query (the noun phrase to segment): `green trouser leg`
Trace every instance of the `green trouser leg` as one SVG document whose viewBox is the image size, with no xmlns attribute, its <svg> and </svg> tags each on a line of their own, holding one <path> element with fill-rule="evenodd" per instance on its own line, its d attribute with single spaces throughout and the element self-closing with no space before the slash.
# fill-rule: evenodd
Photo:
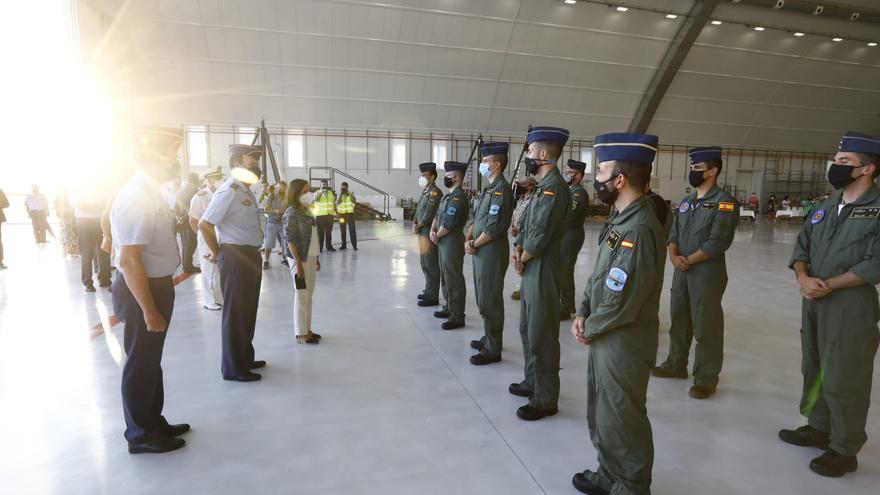
<svg viewBox="0 0 880 495">
<path fill-rule="evenodd" d="M 565 233 L 561 245 L 561 284 L 560 288 L 561 298 L 561 313 L 566 311 L 570 313 L 576 312 L 575 299 L 575 285 L 574 270 L 578 255 L 584 243 L 585 235 L 583 228 L 568 229 Z"/>
<path fill-rule="evenodd" d="M 652 432 L 646 409 L 646 399 L 651 363 L 634 355 L 624 346 L 620 345 L 614 335 L 607 335 L 592 343 L 588 363 L 588 403 L 587 418 L 591 440 L 598 453 L 600 467 L 598 472 L 583 472 L 588 479 L 615 495 L 649 495 L 654 454 Z"/>
<path fill-rule="evenodd" d="M 429 238 L 430 228 L 421 228 L 419 234 L 419 242 L 420 260 L 421 266 L 426 282 L 424 293 L 425 300 L 432 301 L 439 301 L 440 277 L 439 259 L 437 246 Z"/>
<path fill-rule="evenodd" d="M 483 339 L 484 344 L 479 353 L 491 357 L 501 356 L 504 321 L 504 301 L 503 290 L 504 278 L 508 267 L 509 245 L 506 239 L 499 239 L 482 246 L 473 257 L 474 281 L 477 305 L 483 318 L 485 335 Z"/>
<path fill-rule="evenodd" d="M 692 339 L 696 339 L 693 373 L 695 384 L 714 388 L 717 384 L 723 363 L 724 316 L 721 302 L 727 282 L 725 266 L 710 261 L 695 266 L 685 273 L 676 271 L 673 278 L 671 307 L 672 323 L 670 330 L 670 352 L 669 357 L 662 367 L 674 371 L 687 371 L 687 361 Z"/>
<path fill-rule="evenodd" d="M 524 378 L 522 382 L 530 391 L 534 391 L 535 385 L 535 360 L 530 346 L 529 331 L 529 306 L 524 296 L 525 288 L 521 282 L 520 295 L 521 293 L 520 304 L 520 316 L 519 331 L 522 343 L 524 364 Z"/>
<path fill-rule="evenodd" d="M 441 238 L 439 245 L 441 272 L 445 304 L 444 308 L 450 313 L 449 320 L 455 322 L 463 322 L 465 315 L 466 284 L 463 271 L 464 253 L 464 240 L 462 236 L 451 234 Z"/>
<path fill-rule="evenodd" d="M 876 293 L 870 285 L 836 291 L 816 301 L 803 301 L 802 314 L 802 370 L 804 381 L 800 409 L 811 426 L 830 435 L 830 447 L 837 453 L 848 456 L 856 456 L 867 440 L 865 429 L 870 402 L 874 360 L 880 340 L 877 323 L 880 318 L 880 307 Z"/>
<path fill-rule="evenodd" d="M 548 250 L 541 257 L 533 259 L 527 263 L 522 279 L 521 297 L 524 310 L 521 314 L 521 330 L 525 319 L 528 352 L 526 381 L 534 393 L 528 405 L 541 409 L 552 409 L 558 406 L 560 349 L 559 340 L 559 253 Z M 528 364 L 531 360 L 531 371 Z"/>
</svg>

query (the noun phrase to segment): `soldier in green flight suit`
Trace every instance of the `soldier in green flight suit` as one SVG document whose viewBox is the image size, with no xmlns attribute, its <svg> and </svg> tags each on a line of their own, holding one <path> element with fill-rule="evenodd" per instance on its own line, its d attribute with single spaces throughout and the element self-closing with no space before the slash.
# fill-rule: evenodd
<svg viewBox="0 0 880 495">
<path fill-rule="evenodd" d="M 598 165 L 594 183 L 597 198 L 613 207 L 611 216 L 599 239 L 599 254 L 570 331 L 578 342 L 591 346 L 588 362 L 588 403 L 587 418 L 591 440 L 598 453 L 598 469 L 577 473 L 572 481 L 575 488 L 584 493 L 596 495 L 650 495 L 654 454 L 652 432 L 646 409 L 648 381 L 658 347 L 659 305 L 664 276 L 666 233 L 658 220 L 651 200 L 644 195 L 645 184 L 650 180 L 652 165 L 658 147 L 658 138 L 652 135 L 623 133 L 597 135 L 594 146 Z"/>
<path fill-rule="evenodd" d="M 574 269 L 577 258 L 585 239 L 584 222 L 589 204 L 589 197 L 582 185 L 586 164 L 569 158 L 567 165 L 567 170 L 563 176 L 570 187 L 571 197 L 571 207 L 566 218 L 566 226 L 561 248 L 562 262 L 561 308 L 560 321 L 569 320 L 571 313 L 575 313 L 575 292 Z"/>
<path fill-rule="evenodd" d="M 779 431 L 779 439 L 794 445 L 824 449 L 825 453 L 811 461 L 809 468 L 822 476 L 839 477 L 858 468 L 857 455 L 867 441 L 866 424 L 871 397 L 873 366 L 878 347 L 880 311 L 876 286 L 880 281 L 880 189 L 875 182 L 880 172 L 880 137 L 849 131 L 843 137 L 833 163 L 827 173 L 828 181 L 837 191 L 818 206 L 799 233 L 789 266 L 795 271 L 803 298 L 801 328 L 803 388 L 800 411 L 808 420 L 808 424 L 795 430 Z"/>
<path fill-rule="evenodd" d="M 471 347 L 479 351 L 469 359 L 472 365 L 485 365 L 500 361 L 501 357 L 504 316 L 503 288 L 505 275 L 508 267 L 510 251 L 507 230 L 510 226 L 514 205 L 512 189 L 503 174 L 508 162 L 508 143 L 485 143 L 480 147 L 483 160 L 480 164 L 480 174 L 487 182 L 476 204 L 473 223 L 466 235 L 465 252 L 473 256 L 473 271 L 477 305 L 483 318 L 485 335 L 479 340 L 471 341 Z"/>
<path fill-rule="evenodd" d="M 427 162 L 419 165 L 420 172 L 419 183 L 422 190 L 413 221 L 413 233 L 419 235 L 419 249 L 421 266 L 426 282 L 423 292 L 418 295 L 418 306 L 427 307 L 439 305 L 440 275 L 439 259 L 437 247 L 430 239 L 431 228 L 441 199 L 441 191 L 435 184 L 437 176 L 436 163 Z"/>
<path fill-rule="evenodd" d="M 446 173 L 444 184 L 448 191 L 441 200 L 438 211 L 431 228 L 431 241 L 438 246 L 439 250 L 442 289 L 445 303 L 443 309 L 434 313 L 435 318 L 449 319 L 440 326 L 444 330 L 451 330 L 464 327 L 465 319 L 466 284 L 463 272 L 464 246 L 464 227 L 468 219 L 469 211 L 469 202 L 462 185 L 467 164 L 453 161 L 445 161 L 444 166 Z"/>
<path fill-rule="evenodd" d="M 569 136 L 568 130 L 554 127 L 532 127 L 527 136 L 528 149 L 525 159 L 527 172 L 538 180 L 533 199 L 528 208 L 520 225 L 511 262 L 516 272 L 522 277 L 521 286 L 520 334 L 522 339 L 524 360 L 524 381 L 509 385 L 509 392 L 514 395 L 530 398 L 529 403 L 517 409 L 517 417 L 531 422 L 558 413 L 560 351 L 559 344 L 559 289 L 562 273 L 560 253 L 566 215 L 570 207 L 570 192 L 556 165 Z"/>
<path fill-rule="evenodd" d="M 718 146 L 689 149 L 691 165 L 688 183 L 697 190 L 681 201 L 668 241 L 668 254 L 675 269 L 671 291 L 671 318 L 669 355 L 664 363 L 652 370 L 655 377 L 686 379 L 688 358 L 692 340 L 696 339 L 693 373 L 695 381 L 688 394 L 694 399 L 706 399 L 715 393 L 723 360 L 724 317 L 721 302 L 727 283 L 725 252 L 732 244 L 739 218 L 739 206 L 732 196 L 717 186 L 717 180 L 722 168 L 722 150 Z"/>
</svg>

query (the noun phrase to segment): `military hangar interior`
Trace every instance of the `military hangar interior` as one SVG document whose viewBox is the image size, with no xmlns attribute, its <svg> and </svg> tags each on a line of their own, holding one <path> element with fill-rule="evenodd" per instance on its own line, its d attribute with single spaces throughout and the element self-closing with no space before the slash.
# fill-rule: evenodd
<svg viewBox="0 0 880 495">
<path fill-rule="evenodd" d="M 846 190 L 877 176 L 828 183 L 844 156 L 878 157 L 880 145 L 880 2 L 863 0 L 42 0 L 7 5 L 6 60 L 21 72 L 5 81 L 3 130 L 15 158 L 0 168 L 0 436 L 4 441 L 0 486 L 15 494 L 276 493 L 567 494 L 874 494 L 880 484 L 876 268 L 880 258 L 880 199 L 847 202 Z M 595 354 L 608 351 L 611 333 L 582 346 L 571 333 L 580 319 L 591 336 L 591 286 L 610 294 L 605 311 L 649 277 L 623 265 L 600 271 L 605 249 L 636 252 L 648 243 L 616 232 L 624 215 L 596 189 L 619 182 L 599 164 L 625 159 L 651 166 L 646 185 L 666 201 L 673 244 L 684 247 L 686 235 L 729 236 L 715 273 L 702 281 L 724 310 L 702 309 L 701 295 L 689 295 L 695 349 L 689 362 L 686 336 L 682 381 L 656 375 L 672 344 L 681 268 L 661 243 L 657 319 L 643 317 L 647 301 L 618 306 L 652 334 L 633 345 L 656 350 L 656 360 L 633 372 L 635 348 L 616 347 L 604 373 Z M 124 198 L 137 193 L 138 160 L 167 141 L 166 161 L 178 175 L 156 189 L 163 199 L 179 264 L 167 276 L 173 313 L 156 333 L 145 305 L 125 263 L 129 236 L 150 222 L 124 215 Z M 562 201 L 545 179 L 557 173 L 590 196 L 577 226 L 581 239 L 564 271 L 573 274 L 574 308 L 554 322 L 563 289 L 525 267 L 555 267 L 556 250 L 527 262 L 515 254 L 533 238 L 549 233 L 556 221 L 538 219 L 542 201 Z M 223 188 L 259 222 L 259 277 L 256 282 L 233 271 L 235 236 L 216 205 Z M 498 270 L 487 272 L 466 232 L 486 227 L 503 217 L 526 234 L 496 236 Z M 240 308 L 253 301 L 252 348 L 244 374 L 226 372 Z M 304 245 L 294 241 L 287 208 L 300 205 L 315 222 Z M 529 373 L 558 375 L 551 406 L 522 413 L 542 396 Z M 791 445 L 780 431 L 809 424 L 822 449 Z M 861 285 L 825 289 L 819 258 L 836 274 L 854 273 Z M 159 410 L 160 426 L 134 434 L 144 400 Z M 454 249 L 420 218 L 436 204 L 439 234 L 463 236 Z M 818 285 L 813 298 L 790 266 L 800 259 Z M 614 394 L 652 369 L 638 400 Z M 706 369 L 717 366 L 704 401 L 692 395 Z M 303 280 L 291 243 L 317 265 Z M 543 162 L 534 143 L 558 143 L 561 154 Z M 474 363 L 490 340 L 500 353 L 503 328 L 503 356 Z M 703 201 L 705 170 L 714 182 L 720 199 Z M 307 207 L 277 189 L 281 183 L 315 202 Z M 147 349 L 136 337 L 138 328 L 165 343 Z M 178 441 L 165 418 L 193 425 Z M 684 221 L 711 209 L 716 227 Z M 531 323 L 552 305 L 554 327 Z M 824 469 L 815 460 L 831 452 L 841 464 Z M 699 168 L 699 152 L 724 166 Z M 833 258 L 858 251 L 858 267 Z M 648 430 L 628 421 L 647 410 Z M 442 274 L 432 289 L 426 259 Z M 531 206 L 521 200 L 529 187 L 539 192 Z M 532 187 L 522 181 L 539 169 Z"/>
</svg>

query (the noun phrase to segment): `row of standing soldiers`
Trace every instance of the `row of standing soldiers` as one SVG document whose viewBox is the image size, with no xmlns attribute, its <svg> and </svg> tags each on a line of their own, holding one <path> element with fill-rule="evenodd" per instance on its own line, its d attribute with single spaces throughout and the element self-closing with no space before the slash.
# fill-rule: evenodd
<svg viewBox="0 0 880 495">
<path fill-rule="evenodd" d="M 508 162 L 508 143 L 482 144 L 480 172 L 487 182 L 476 203 L 472 224 L 468 225 L 468 204 L 462 185 L 467 163 L 444 162 L 446 195 L 435 184 L 437 172 L 435 163 L 420 164 L 422 192 L 413 222 L 426 283 L 417 305 L 427 307 L 440 305 L 441 288 L 445 306 L 433 315 L 448 320 L 441 325 L 444 331 L 464 327 L 465 287 L 463 255 L 472 254 L 476 300 L 484 325 L 484 336 L 470 344 L 478 352 L 469 359 L 474 366 L 500 362 L 504 321 L 503 286 L 508 265 L 521 276 L 520 333 L 524 354 L 524 380 L 509 385 L 509 393 L 530 399 L 516 414 L 525 421 L 538 420 L 558 413 L 560 355 L 559 322 L 577 313 L 571 328 L 575 340 L 591 347 L 588 365 L 588 425 L 599 459 L 599 468 L 575 474 L 572 484 L 583 493 L 650 494 L 654 444 L 645 401 L 649 377 L 688 379 L 689 348 L 696 339 L 691 398 L 706 399 L 716 393 L 723 360 L 724 319 L 721 303 L 727 283 L 725 253 L 732 243 L 739 218 L 739 204 L 716 183 L 723 165 L 719 146 L 689 149 L 691 167 L 687 181 L 695 190 L 680 202 L 669 234 L 664 226 L 669 207 L 649 186 L 659 140 L 655 135 L 614 133 L 596 136 L 594 148 L 598 163 L 594 183 L 595 197 L 611 207 L 611 214 L 599 236 L 597 258 L 578 307 L 574 300 L 574 265 L 584 242 L 584 223 L 589 197 L 581 185 L 586 164 L 569 159 L 564 175 L 556 164 L 570 133 L 561 128 L 535 127 L 529 130 L 524 162 L 536 188 L 514 237 L 512 254 L 508 239 L 515 196 L 503 174 Z M 790 444 L 827 449 L 811 462 L 810 469 L 825 476 L 839 476 L 855 470 L 855 455 L 866 441 L 865 428 L 880 315 L 875 286 L 880 280 L 880 193 L 874 181 L 880 171 L 880 139 L 850 131 L 842 140 L 828 179 L 839 191 L 819 207 L 801 232 L 790 266 L 796 273 L 804 297 L 802 414 L 809 419 L 809 426 L 780 432 L 780 438 Z M 670 350 L 666 361 L 655 366 L 658 348 L 659 304 L 667 253 L 675 270 L 671 290 Z M 839 335 L 842 311 L 850 311 L 859 328 L 859 338 Z"/>
</svg>

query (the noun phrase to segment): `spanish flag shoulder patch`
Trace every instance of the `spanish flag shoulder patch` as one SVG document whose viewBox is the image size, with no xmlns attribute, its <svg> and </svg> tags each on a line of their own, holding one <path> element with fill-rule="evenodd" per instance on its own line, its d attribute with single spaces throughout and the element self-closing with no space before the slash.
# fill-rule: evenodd
<svg viewBox="0 0 880 495">
<path fill-rule="evenodd" d="M 495 194 L 493 195 L 503 195 L 503 192 L 499 191 L 497 191 L 493 193 Z"/>
<path fill-rule="evenodd" d="M 718 207 L 719 211 L 733 212 L 735 209 L 735 204 L 732 202 L 719 202 Z"/>
<path fill-rule="evenodd" d="M 437 191 L 432 191 L 431 194 L 432 196 L 436 196 L 440 193 Z"/>
<path fill-rule="evenodd" d="M 548 190 L 544 191 L 543 190 L 543 194 L 549 196 L 555 196 L 555 192 Z"/>
<path fill-rule="evenodd" d="M 632 249 L 634 248 L 635 244 L 635 243 L 629 240 L 624 240 L 621 242 L 621 246 L 625 248 Z"/>
</svg>

